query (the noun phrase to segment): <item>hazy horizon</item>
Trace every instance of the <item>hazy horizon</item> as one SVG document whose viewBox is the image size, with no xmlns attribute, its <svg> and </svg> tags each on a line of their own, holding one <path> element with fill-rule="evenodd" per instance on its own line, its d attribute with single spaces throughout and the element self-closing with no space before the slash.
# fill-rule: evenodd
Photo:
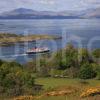
<svg viewBox="0 0 100 100">
<path fill-rule="evenodd" d="M 100 1 L 96 0 L 2 0 L 4 1 L 0 0 L 0 13 L 7 11 L 8 11 L 19 8 L 26 8 L 35 10 L 40 11 L 62 11 L 71 10 L 75 10 L 77 11 L 91 8 L 95 8 L 100 7 Z"/>
</svg>

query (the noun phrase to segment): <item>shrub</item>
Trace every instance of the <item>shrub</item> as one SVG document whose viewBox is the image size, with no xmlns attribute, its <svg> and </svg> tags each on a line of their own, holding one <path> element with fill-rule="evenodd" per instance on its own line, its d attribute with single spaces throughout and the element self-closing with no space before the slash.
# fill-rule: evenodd
<svg viewBox="0 0 100 100">
<path fill-rule="evenodd" d="M 95 49 L 92 53 L 95 58 L 100 58 L 100 49 Z"/>
<path fill-rule="evenodd" d="M 97 72 L 97 79 L 100 80 L 100 67 Z"/>
<path fill-rule="evenodd" d="M 39 71 L 37 72 L 37 76 L 40 77 L 48 77 L 49 75 L 49 69 L 45 66 L 41 66 Z"/>
<path fill-rule="evenodd" d="M 92 64 L 93 69 L 96 73 L 97 74 L 96 79 L 100 80 L 100 65 L 95 63 Z"/>
<path fill-rule="evenodd" d="M 86 90 L 79 96 L 83 98 L 84 97 L 92 96 L 100 94 L 100 88 L 90 88 Z"/>
<path fill-rule="evenodd" d="M 32 100 L 37 99 L 33 96 L 29 96 L 25 95 L 26 96 L 20 96 L 13 99 L 15 100 Z"/>
<path fill-rule="evenodd" d="M 25 93 L 27 91 L 31 91 L 34 85 L 34 78 L 27 70 L 23 69 L 23 67 L 19 64 L 15 62 L 7 62 L 3 64 L 0 66 L 0 88 L 1 88 L 4 90 L 0 92 L 3 92 L 4 94 L 6 93 L 8 95 L 19 95 Z"/>
<path fill-rule="evenodd" d="M 0 60 L 0 66 L 4 63 L 2 62 L 4 61 Z"/>
<path fill-rule="evenodd" d="M 90 79 L 96 77 L 96 73 L 93 69 L 90 64 L 86 63 L 88 64 L 83 64 L 81 67 L 79 74 L 79 78 L 84 79 Z"/>
<path fill-rule="evenodd" d="M 70 78 L 76 78 L 78 75 L 79 69 L 75 67 L 71 67 L 67 69 L 63 72 L 64 75 L 69 77 Z"/>
</svg>

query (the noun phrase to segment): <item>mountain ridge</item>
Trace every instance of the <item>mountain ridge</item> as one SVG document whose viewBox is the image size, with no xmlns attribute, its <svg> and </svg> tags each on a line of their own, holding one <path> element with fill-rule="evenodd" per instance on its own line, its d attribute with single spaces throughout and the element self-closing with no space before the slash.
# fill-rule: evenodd
<svg viewBox="0 0 100 100">
<path fill-rule="evenodd" d="M 0 19 L 53 19 L 51 18 L 56 19 L 71 19 L 76 18 L 74 19 L 79 18 L 100 18 L 100 8 L 90 9 L 91 10 L 77 11 L 62 11 L 58 12 L 48 11 L 36 11 L 31 9 L 23 8 L 17 8 L 19 9 L 15 9 L 11 11 L 4 12 L 0 14 Z"/>
</svg>

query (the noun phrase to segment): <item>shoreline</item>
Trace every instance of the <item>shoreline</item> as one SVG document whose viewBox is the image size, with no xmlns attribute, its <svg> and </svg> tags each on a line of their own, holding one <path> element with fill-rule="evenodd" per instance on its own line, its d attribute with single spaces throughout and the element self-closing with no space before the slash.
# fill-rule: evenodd
<svg viewBox="0 0 100 100">
<path fill-rule="evenodd" d="M 15 43 L 17 43 L 30 42 L 40 40 L 47 40 L 45 39 L 51 40 L 62 39 L 62 37 L 54 35 L 40 34 L 26 35 L 27 36 L 21 35 L 20 35 L 9 33 L 0 33 L 0 46 L 6 46 L 15 45 Z"/>
</svg>

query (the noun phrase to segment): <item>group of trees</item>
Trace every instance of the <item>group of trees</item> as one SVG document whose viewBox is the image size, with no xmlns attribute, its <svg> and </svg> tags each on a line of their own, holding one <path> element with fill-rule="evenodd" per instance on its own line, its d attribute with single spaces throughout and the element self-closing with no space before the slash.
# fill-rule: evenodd
<svg viewBox="0 0 100 100">
<path fill-rule="evenodd" d="M 100 56 L 100 49 L 97 49 L 92 51 L 88 51 L 87 49 L 76 48 L 72 45 L 70 43 L 67 47 L 53 54 L 53 57 L 50 61 L 48 56 L 42 56 L 39 61 L 40 65 L 39 63 L 40 66 L 35 66 L 39 64 L 35 64 L 37 63 L 37 61 L 33 61 L 29 63 L 28 63 L 27 67 L 29 68 L 30 68 L 31 70 L 32 67 L 34 72 L 39 73 L 39 76 L 49 76 L 60 75 L 67 76 L 71 78 L 77 77 L 83 79 L 97 78 L 100 79 L 100 64 L 99 60 Z M 40 70 L 38 70 L 38 67 L 39 67 Z M 31 65 L 31 69 L 30 67 L 30 63 Z"/>
<path fill-rule="evenodd" d="M 15 62 L 9 62 L 1 61 L 0 59 L 0 94 L 4 94 L 12 96 L 16 95 L 27 94 L 25 93 L 30 94 L 34 93 L 33 92 L 34 82 L 34 78 L 31 73 L 30 73 L 24 68 L 23 67 L 23 66 Z"/>
</svg>

